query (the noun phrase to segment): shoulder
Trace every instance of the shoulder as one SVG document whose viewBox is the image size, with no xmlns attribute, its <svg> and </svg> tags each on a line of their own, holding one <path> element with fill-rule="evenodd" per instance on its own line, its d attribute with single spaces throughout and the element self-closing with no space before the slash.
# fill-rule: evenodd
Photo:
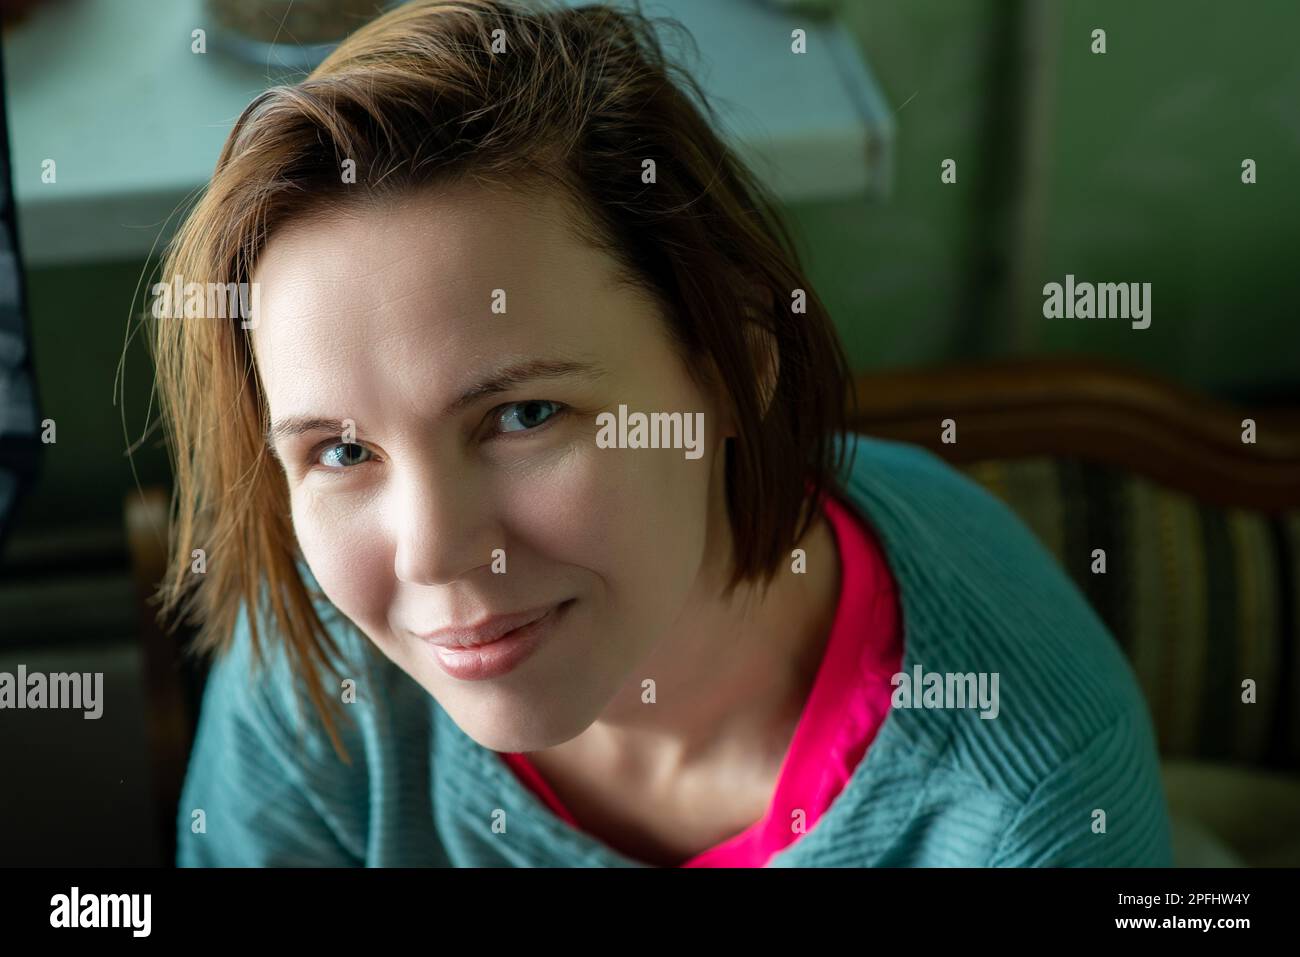
<svg viewBox="0 0 1300 957">
<path fill-rule="evenodd" d="M 264 615 L 259 621 L 257 647 L 253 642 L 247 607 L 242 605 L 227 649 L 211 663 L 201 713 L 212 721 L 237 721 L 256 731 L 259 742 L 266 747 L 291 749 L 297 764 L 312 763 L 320 767 L 349 766 L 340 760 L 321 713 L 309 697 L 304 665 L 291 657 L 284 638 Z M 386 735 L 426 733 L 433 715 L 428 694 L 383 654 L 352 623 L 319 592 L 314 592 L 314 607 L 329 638 L 339 653 L 328 665 L 320 663 L 312 667 L 330 711 L 340 743 L 351 760 L 350 775 L 366 771 L 368 759 Z M 303 572 L 309 591 L 315 587 L 309 572 Z"/>
<path fill-rule="evenodd" d="M 299 755 L 318 752 L 328 739 L 323 722 L 307 696 L 304 677 L 291 660 L 282 636 L 264 617 L 259 620 L 255 645 L 247 605 L 241 605 L 229 643 L 211 661 L 205 685 L 201 715 L 210 725 L 221 719 L 240 722 L 265 745 L 294 742 Z M 328 631 L 346 657 L 339 663 L 342 674 L 354 669 L 358 653 L 348 627 L 334 617 L 321 617 Z M 316 669 L 326 695 L 341 701 L 339 679 L 323 668 Z M 349 734 L 345 738 L 355 742 L 355 735 Z"/>
<path fill-rule="evenodd" d="M 1053 554 L 1005 503 L 930 451 L 919 446 L 861 436 L 846 437 L 853 460 L 842 476 L 848 498 L 881 535 L 890 566 L 902 591 L 917 624 L 928 624 L 934 614 L 960 615 L 960 619 L 946 618 L 941 629 L 916 627 L 913 637 L 924 643 L 939 631 L 981 633 L 981 642 L 956 642 L 968 652 L 999 646 L 992 632 L 1004 635 L 1009 644 L 1031 646 L 1041 654 L 1059 650 L 1076 663 L 1112 668 L 1125 664 L 1117 644 Z"/>
<path fill-rule="evenodd" d="M 898 542 L 890 557 L 904 577 L 923 562 L 928 578 L 937 584 L 957 587 L 959 583 L 976 581 L 983 585 L 1014 577 L 1019 603 L 1047 604 L 1074 589 L 1050 553 L 1005 503 L 934 453 L 922 446 L 850 433 L 839 438 L 847 459 L 839 477 L 850 499 L 884 535 Z"/>
<path fill-rule="evenodd" d="M 395 741 L 409 742 L 415 753 L 422 753 L 421 739 L 428 734 L 429 711 L 409 682 L 332 606 L 320 606 L 321 619 L 340 652 L 335 671 L 319 669 L 324 694 L 334 702 L 335 727 L 347 761 L 338 752 L 275 630 L 263 623 L 255 650 L 246 608 L 242 608 L 229 643 L 209 668 L 196 734 L 188 764 L 178 820 L 178 863 L 184 866 L 356 864 L 371 859 L 372 799 L 385 798 L 392 782 L 404 777 L 391 752 Z"/>
<path fill-rule="evenodd" d="M 1149 712 L 1130 665 L 1117 642 L 1056 559 L 1005 504 L 934 454 L 918 446 L 860 436 L 845 436 L 855 458 L 843 477 L 847 493 L 879 535 L 897 585 L 903 621 L 906 683 L 931 682 L 934 708 L 913 702 L 892 708 L 880 737 L 922 758 L 927 773 L 998 798 L 1001 807 L 1016 809 L 1019 833 L 1029 834 L 1072 800 L 1091 801 L 1090 808 L 1119 810 L 1125 820 L 1162 821 L 1164 813 L 1156 746 Z M 987 707 L 959 707 L 953 692 L 962 688 L 985 692 Z M 1002 853 L 1013 857 L 1018 836 L 1010 834 Z"/>
<path fill-rule="evenodd" d="M 989 862 L 990 866 L 1101 866 L 1105 867 L 1168 866 L 1172 864 L 1171 835 L 1165 793 L 1148 728 L 1140 715 L 1130 711 L 1120 713 L 1111 725 L 1094 735 L 1090 741 L 1040 780 L 1032 792 L 1014 808 L 1014 815 L 1007 820 Z"/>
<path fill-rule="evenodd" d="M 961 548 L 949 554 L 957 561 L 996 557 L 1003 568 L 1015 562 L 1032 570 L 1047 553 L 1011 509 L 975 481 L 923 446 L 848 432 L 837 439 L 846 456 L 840 479 L 855 502 L 881 514 L 881 519 L 927 535 L 927 540 L 940 535 Z M 957 542 L 953 535 L 958 532 L 971 533 L 971 537 Z"/>
</svg>

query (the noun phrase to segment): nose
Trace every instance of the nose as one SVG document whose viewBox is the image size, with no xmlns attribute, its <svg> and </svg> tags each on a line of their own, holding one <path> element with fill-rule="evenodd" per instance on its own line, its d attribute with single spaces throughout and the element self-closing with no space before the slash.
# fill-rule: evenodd
<svg viewBox="0 0 1300 957">
<path fill-rule="evenodd" d="M 395 541 L 394 574 L 399 581 L 410 584 L 427 585 L 444 584 L 458 580 L 474 569 L 491 563 L 493 549 L 505 546 L 491 518 L 491 509 L 482 484 L 473 481 L 464 466 L 452 464 L 439 467 L 426 462 L 408 472 L 395 486 L 391 503 L 392 533 Z"/>
</svg>

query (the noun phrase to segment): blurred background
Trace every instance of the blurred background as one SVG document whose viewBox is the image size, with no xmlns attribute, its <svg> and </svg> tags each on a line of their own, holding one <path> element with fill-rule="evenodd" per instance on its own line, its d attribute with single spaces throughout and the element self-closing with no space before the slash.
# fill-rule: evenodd
<svg viewBox="0 0 1300 957">
<path fill-rule="evenodd" d="M 814 285 L 833 313 L 860 381 L 859 428 L 932 446 L 1013 505 L 1070 570 L 1134 661 L 1160 730 L 1180 863 L 1300 864 L 1300 369 L 1300 55 L 1300 6 L 1290 0 L 1174 0 L 1067 2 L 1048 0 L 645 0 L 645 12 L 680 19 L 699 47 L 684 53 L 736 147 L 784 202 Z M 180 637 L 160 634 L 145 599 L 158 573 L 170 467 L 151 420 L 149 353 L 131 334 L 175 219 L 203 186 L 239 110 L 265 86 L 301 77 L 337 39 L 383 7 L 382 3 L 235 0 L 3 0 L 3 69 L 8 161 L 0 336 L 0 574 L 0 670 L 105 672 L 105 717 L 92 723 L 75 712 L 0 711 L 0 864 L 167 864 L 175 799 L 194 717 L 197 680 L 174 656 Z M 1134 330 L 1128 321 L 1044 319 L 1043 287 L 1070 274 L 1080 281 L 1151 283 L 1151 327 Z M 939 422 L 952 415 L 964 430 L 958 449 L 943 444 Z M 1258 680 L 1259 704 L 1239 703 L 1240 681 Z M 1099 541 L 1111 562 L 1105 577 L 1088 567 Z M 57 441 L 40 441 L 43 420 L 56 422 Z M 794 29 L 805 30 L 806 53 L 791 52 Z M 1242 441 L 1244 418 L 1258 426 L 1254 442 Z M 1255 182 L 1243 182 L 1244 160 L 1254 160 Z"/>
</svg>

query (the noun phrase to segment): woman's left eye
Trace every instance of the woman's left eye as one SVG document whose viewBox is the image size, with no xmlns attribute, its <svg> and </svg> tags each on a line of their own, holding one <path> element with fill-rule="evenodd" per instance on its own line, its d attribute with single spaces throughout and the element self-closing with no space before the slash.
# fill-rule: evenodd
<svg viewBox="0 0 1300 957">
<path fill-rule="evenodd" d="M 498 417 L 499 432 L 517 432 L 535 429 L 564 409 L 559 403 L 545 400 L 530 400 L 504 406 Z"/>
<path fill-rule="evenodd" d="M 363 464 L 367 461 L 370 453 L 365 447 L 354 443 L 342 443 L 325 448 L 317 460 L 327 468 L 333 470 L 344 470 L 352 466 Z M 364 455 L 368 458 L 357 458 Z"/>
</svg>

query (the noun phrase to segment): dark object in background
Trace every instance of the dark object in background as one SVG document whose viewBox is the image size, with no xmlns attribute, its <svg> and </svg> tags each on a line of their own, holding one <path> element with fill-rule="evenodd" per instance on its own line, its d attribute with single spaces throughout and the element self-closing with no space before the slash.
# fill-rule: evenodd
<svg viewBox="0 0 1300 957">
<path fill-rule="evenodd" d="M 36 403 L 22 266 L 18 248 L 16 214 L 9 159 L 9 136 L 4 84 L 3 52 L 0 47 L 0 552 L 3 548 L 17 501 L 35 477 L 41 446 L 38 435 L 40 418 Z"/>
<path fill-rule="evenodd" d="M 6 25 L 21 21 L 30 11 L 48 0 L 0 0 L 0 24 Z"/>
<path fill-rule="evenodd" d="M 206 8 L 215 29 L 214 38 L 219 46 L 233 56 L 254 64 L 309 72 L 322 62 L 342 39 L 394 4 L 380 0 L 206 0 Z"/>
</svg>

